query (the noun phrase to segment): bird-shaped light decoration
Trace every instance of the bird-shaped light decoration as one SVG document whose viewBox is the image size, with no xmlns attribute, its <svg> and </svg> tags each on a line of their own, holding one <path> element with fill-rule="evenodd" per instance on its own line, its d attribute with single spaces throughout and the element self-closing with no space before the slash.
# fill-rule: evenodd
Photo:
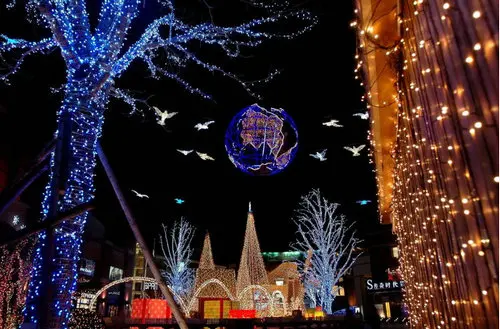
<svg viewBox="0 0 500 329">
<path fill-rule="evenodd" d="M 208 126 L 216 121 L 206 121 L 208 122 L 200 123 L 197 124 L 193 127 L 195 128 L 199 131 L 201 130 L 205 130 L 209 128 Z"/>
<path fill-rule="evenodd" d="M 363 112 L 365 113 L 356 113 L 352 115 L 354 116 L 358 116 L 362 119 L 365 120 L 369 119 L 369 113 L 367 112 Z"/>
<path fill-rule="evenodd" d="M 163 126 L 165 125 L 165 120 L 168 119 L 169 119 L 176 115 L 179 112 L 172 112 L 170 113 L 166 110 L 162 112 L 158 107 L 154 106 L 153 107 L 158 117 L 157 123 Z"/>
<path fill-rule="evenodd" d="M 141 198 L 145 198 L 149 199 L 149 196 L 145 194 L 142 194 L 134 190 L 130 190 L 138 197 Z"/>
<path fill-rule="evenodd" d="M 186 201 L 184 200 L 179 198 L 175 198 L 176 205 L 177 204 L 182 204 Z"/>
<path fill-rule="evenodd" d="M 186 156 L 187 155 L 191 153 L 192 152 L 194 151 L 192 150 L 182 150 L 178 149 L 176 150 Z"/>
<path fill-rule="evenodd" d="M 205 153 L 197 152 L 196 150 L 197 155 L 203 160 L 210 160 L 214 161 L 215 159 L 207 154 Z"/>
<path fill-rule="evenodd" d="M 313 154 L 310 154 L 311 157 L 312 155 L 312 157 L 317 159 L 321 161 L 323 161 L 327 160 L 326 155 L 327 149 L 322 150 L 321 152 L 317 152 Z"/>
<path fill-rule="evenodd" d="M 323 125 L 329 127 L 342 127 L 344 126 L 339 124 L 339 120 L 332 119 L 332 120 L 325 122 L 323 122 Z"/>
<path fill-rule="evenodd" d="M 356 147 L 345 147 L 343 148 L 353 153 L 353 156 L 360 156 L 360 154 L 359 152 L 366 146 L 363 144 Z"/>
<path fill-rule="evenodd" d="M 368 205 L 366 204 L 371 203 L 371 200 L 359 200 L 355 202 L 361 205 Z"/>
</svg>

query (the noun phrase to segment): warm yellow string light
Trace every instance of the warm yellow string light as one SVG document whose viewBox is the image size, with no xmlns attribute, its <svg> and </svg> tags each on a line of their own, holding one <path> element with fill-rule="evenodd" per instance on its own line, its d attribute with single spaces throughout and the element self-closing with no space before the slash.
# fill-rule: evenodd
<svg viewBox="0 0 500 329">
<path fill-rule="evenodd" d="M 368 101 L 372 119 L 372 128 L 369 136 L 376 165 L 381 211 L 386 211 L 382 206 L 390 200 L 393 224 L 402 252 L 401 265 L 406 282 L 405 301 L 409 305 L 412 328 L 498 328 L 498 49 L 498 27 L 490 24 L 491 19 L 498 21 L 498 9 L 492 1 L 473 2 L 417 1 L 375 0 L 358 0 L 358 19 L 351 26 L 360 29 L 356 71 L 357 79 L 362 72 L 367 91 L 362 100 Z M 395 166 L 378 166 L 387 155 L 381 148 L 384 143 L 390 145 Z M 379 129 L 383 126 L 382 118 L 394 118 L 390 125 L 396 128 L 396 137 Z M 391 96 L 396 102 L 397 115 L 386 115 L 391 109 L 387 101 Z M 382 170 L 392 173 L 392 181 L 388 181 Z M 394 89 L 387 86 L 387 81 L 392 79 Z M 389 66 L 391 70 L 381 71 L 383 66 Z"/>
</svg>

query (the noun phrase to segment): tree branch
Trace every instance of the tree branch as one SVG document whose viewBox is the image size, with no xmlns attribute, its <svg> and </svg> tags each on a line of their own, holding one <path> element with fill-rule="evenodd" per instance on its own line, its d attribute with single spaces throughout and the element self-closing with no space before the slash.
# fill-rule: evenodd
<svg viewBox="0 0 500 329">
<path fill-rule="evenodd" d="M 293 38 L 311 29 L 316 23 L 316 18 L 306 11 L 279 12 L 267 17 L 252 20 L 246 23 L 232 27 L 223 27 L 208 23 L 204 23 L 196 25 L 189 25 L 176 18 L 172 3 L 167 0 L 167 6 L 170 10 L 169 14 L 157 19 L 148 26 L 138 41 L 133 44 L 114 64 L 111 70 L 111 78 L 120 76 L 135 59 L 141 59 L 145 61 L 153 75 L 157 72 L 161 72 L 165 76 L 175 80 L 192 92 L 207 98 L 206 94 L 188 84 L 179 75 L 161 67 L 153 61 L 156 54 L 155 50 L 164 49 L 168 52 L 173 49 L 181 53 L 184 58 L 212 72 L 218 72 L 237 81 L 248 91 L 255 96 L 251 89 L 255 84 L 270 81 L 278 72 L 272 72 L 267 78 L 252 82 L 244 82 L 235 75 L 226 71 L 220 67 L 203 61 L 187 48 L 188 44 L 192 41 L 198 41 L 204 44 L 218 46 L 230 57 L 237 57 L 240 53 L 240 47 L 255 47 L 261 44 L 264 40 L 276 38 Z M 264 32 L 257 30 L 269 23 L 273 23 L 290 18 L 294 18 L 305 23 L 304 27 L 297 31 L 286 34 Z M 162 37 L 160 31 L 165 26 L 169 28 L 168 37 Z"/>
<path fill-rule="evenodd" d="M 66 11 L 62 8 L 56 7 L 48 0 L 44 0 L 40 2 L 39 9 L 40 13 L 44 16 L 52 32 L 54 40 L 56 41 L 61 50 L 63 58 L 70 64 L 79 61 L 77 51 L 71 46 L 75 44 L 74 39 L 73 28 L 69 22 Z M 60 2 L 56 2 L 57 6 Z"/>
<path fill-rule="evenodd" d="M 151 105 L 149 105 L 148 100 L 153 96 L 149 96 L 149 97 L 145 99 L 141 99 L 134 96 L 128 91 L 118 88 L 111 88 L 110 93 L 110 95 L 122 101 L 128 105 L 130 106 L 131 110 L 130 114 L 136 113 L 137 112 L 141 112 L 138 106 L 142 105 L 143 106 L 149 110 L 153 109 Z"/>
<path fill-rule="evenodd" d="M 6 62 L 2 55 L 7 52 L 18 50 L 22 50 L 20 57 L 16 61 L 16 63 L 9 68 L 6 73 L 0 75 L 0 80 L 8 80 L 9 77 L 17 72 L 23 63 L 25 58 L 36 53 L 43 52 L 47 51 L 57 46 L 57 44 L 54 39 L 48 38 L 38 41 L 29 41 L 22 39 L 13 39 L 3 35 L 0 36 L 6 41 L 0 43 L 0 57 L 6 64 Z"/>
</svg>

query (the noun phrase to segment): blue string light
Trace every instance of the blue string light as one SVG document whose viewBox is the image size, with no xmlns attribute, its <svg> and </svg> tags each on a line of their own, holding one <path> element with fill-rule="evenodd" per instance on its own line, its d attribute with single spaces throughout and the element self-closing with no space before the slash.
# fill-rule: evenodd
<svg viewBox="0 0 500 329">
<path fill-rule="evenodd" d="M 310 30 L 317 22 L 315 17 L 306 11 L 298 10 L 283 11 L 287 2 L 274 6 L 254 2 L 269 13 L 267 17 L 259 18 L 237 26 L 223 27 L 208 23 L 192 25 L 183 22 L 175 13 L 171 0 L 158 1 L 168 13 L 153 21 L 145 30 L 136 42 L 124 49 L 125 42 L 132 22 L 141 9 L 140 0 L 103 0 L 95 32 L 91 30 L 85 1 L 51 0 L 27 0 L 27 11 L 35 16 L 29 20 L 51 30 L 51 37 L 36 41 L 12 38 L 0 34 L 0 55 L 13 50 L 18 56 L 16 63 L 6 73 L 0 74 L 0 79 L 8 83 L 9 77 L 18 71 L 27 56 L 59 49 L 66 65 L 65 97 L 57 116 L 59 122 L 66 116 L 70 117 L 69 171 L 64 195 L 57 205 L 59 211 L 69 210 L 75 206 L 92 200 L 94 192 L 93 178 L 96 161 L 96 143 L 101 134 L 104 121 L 103 114 L 111 96 L 120 99 L 137 111 L 138 101 L 124 90 L 115 87 L 115 82 L 135 60 L 141 60 L 146 64 L 151 75 L 156 78 L 167 77 L 177 82 L 190 92 L 209 99 L 210 95 L 193 86 L 180 75 L 181 70 L 188 62 L 235 80 L 251 93 L 254 84 L 271 80 L 277 72 L 260 81 L 245 82 L 222 68 L 199 59 L 189 48 L 195 41 L 221 48 L 227 56 L 234 57 L 238 56 L 242 47 L 256 47 L 265 40 L 279 38 L 292 39 Z M 75 291 L 77 279 L 77 263 L 80 257 L 80 247 L 87 214 L 85 213 L 59 226 L 54 232 L 55 244 L 55 253 L 52 264 L 51 282 L 42 282 L 44 248 L 48 247 L 47 234 L 41 232 L 35 252 L 32 279 L 30 283 L 25 312 L 25 321 L 35 323 L 39 320 L 40 299 L 50 283 L 56 296 L 51 300 L 51 328 L 66 329 L 71 309 L 71 295 Z M 268 24 L 294 18 L 304 27 L 287 34 L 271 33 L 258 31 Z M 48 218 L 53 191 L 55 156 L 54 152 L 51 157 L 51 171 L 49 181 L 44 193 L 41 214 L 43 219 Z M 16 5 L 14 0 L 5 4 L 9 9 Z M 167 27 L 169 32 L 167 37 L 159 33 Z M 159 59 L 160 50 L 168 55 Z M 56 136 L 63 132 L 56 131 Z"/>
</svg>

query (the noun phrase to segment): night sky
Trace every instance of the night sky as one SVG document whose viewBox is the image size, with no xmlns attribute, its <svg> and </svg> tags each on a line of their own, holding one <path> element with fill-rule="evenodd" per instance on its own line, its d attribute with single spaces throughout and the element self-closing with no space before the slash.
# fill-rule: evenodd
<svg viewBox="0 0 500 329">
<path fill-rule="evenodd" d="M 249 80 L 264 76 L 274 68 L 283 72 L 273 81 L 261 87 L 262 100 L 253 99 L 235 81 L 188 66 L 184 76 L 193 84 L 212 94 L 214 101 L 204 100 L 183 90 L 180 86 L 169 80 L 157 81 L 149 78 L 143 65 L 135 63 L 116 85 L 134 90 L 160 109 L 180 113 L 167 122 L 169 133 L 156 123 L 153 114 L 129 115 L 129 108 L 121 102 L 112 101 L 107 112 L 102 144 L 144 234 L 152 246 L 162 223 L 170 223 L 184 215 L 198 228 L 193 247 L 200 249 L 205 231 L 210 231 L 215 261 L 220 264 L 237 263 L 242 246 L 248 202 L 252 203 L 262 251 L 286 251 L 294 237 L 295 228 L 290 219 L 301 195 L 318 186 L 331 201 L 342 203 L 340 211 L 356 222 L 361 235 L 374 229 L 378 223 L 373 166 L 369 164 L 366 147 L 360 157 L 354 157 L 342 147 L 367 143 L 368 121 L 351 115 L 357 112 L 364 112 L 361 101 L 362 89 L 353 77 L 355 41 L 354 31 L 348 27 L 354 13 L 351 1 L 314 0 L 300 4 L 318 16 L 320 23 L 310 32 L 292 41 L 270 41 L 260 48 L 246 50 L 243 58 L 229 60 L 220 56 L 220 51 L 203 46 L 200 56 L 223 66 Z M 0 85 L 0 104 L 9 111 L 12 158 L 20 165 L 29 160 L 49 141 L 55 126 L 55 115 L 61 96 L 50 94 L 50 87 L 59 87 L 64 81 L 64 65 L 56 52 L 48 56 L 37 56 L 30 59 L 9 86 Z M 249 176 L 236 169 L 227 157 L 224 146 L 224 133 L 233 116 L 243 108 L 254 103 L 267 107 L 284 108 L 294 120 L 299 130 L 299 147 L 296 157 L 284 171 L 274 176 L 262 177 Z M 94 213 L 106 226 L 110 238 L 121 244 L 131 240 L 131 233 L 101 166 L 97 168 L 96 187 L 97 208 Z M 2 8 L 0 15 L 0 30 L 13 37 L 40 38 L 45 33 L 21 21 L 22 11 L 7 12 Z M 228 1 L 212 1 L 214 21 L 220 24 L 239 22 L 237 12 L 247 17 L 250 13 L 243 4 L 227 6 Z M 37 214 L 40 191 L 45 182 L 44 177 L 23 196 Z M 208 10 L 201 5 L 190 4 L 185 14 L 187 20 L 208 19 Z M 148 4 L 133 30 L 137 31 L 154 18 L 155 8 Z M 193 149 L 212 155 L 217 161 L 203 161 L 195 155 L 184 156 L 175 149 Z M 327 161 L 321 162 L 308 155 L 324 148 L 328 148 Z M 194 124 L 215 119 L 209 130 L 195 131 Z M 321 123 L 333 118 L 341 121 L 343 128 L 324 127 Z M 149 195 L 150 200 L 134 198 L 130 188 Z M 355 203 L 362 198 L 374 201 L 365 207 Z M 174 198 L 184 198 L 185 204 L 177 205 Z M 294 22 L 285 29 L 293 28 Z"/>
</svg>

